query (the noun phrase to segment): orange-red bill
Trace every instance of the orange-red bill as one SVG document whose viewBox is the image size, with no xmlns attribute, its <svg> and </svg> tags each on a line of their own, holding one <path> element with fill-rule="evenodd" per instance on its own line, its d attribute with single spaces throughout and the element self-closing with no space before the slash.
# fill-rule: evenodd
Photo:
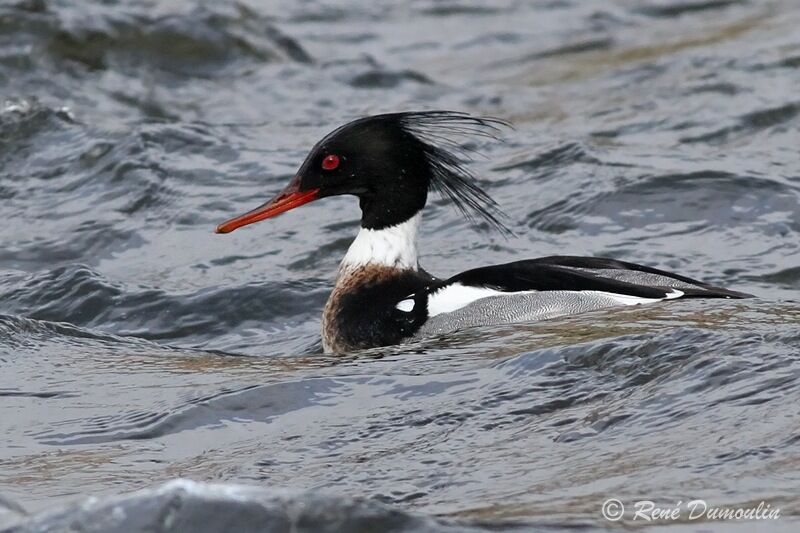
<svg viewBox="0 0 800 533">
<path fill-rule="evenodd" d="M 229 220 L 219 225 L 216 229 L 216 233 L 229 233 L 241 227 L 272 217 L 310 202 L 318 198 L 319 194 L 319 189 L 314 189 L 306 191 L 298 191 L 296 183 L 292 183 L 274 198 L 268 202 L 257 208 L 244 214 Z"/>
</svg>

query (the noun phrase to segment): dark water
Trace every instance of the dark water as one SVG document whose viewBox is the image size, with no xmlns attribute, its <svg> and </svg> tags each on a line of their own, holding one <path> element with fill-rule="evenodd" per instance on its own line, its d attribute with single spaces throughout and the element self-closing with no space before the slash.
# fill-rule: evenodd
<svg viewBox="0 0 800 533">
<path fill-rule="evenodd" d="M 596 528 L 617 527 L 599 513 L 604 499 L 654 500 L 667 505 L 700 497 L 717 506 L 746 506 L 762 500 L 782 509 L 780 521 L 743 526 L 790 531 L 800 522 L 800 154 L 800 4 L 792 0 L 634 0 L 342 2 L 255 2 L 11 0 L 0 9 L 0 214 L 0 492 L 34 513 L 88 495 L 117 494 L 178 477 L 368 497 L 419 513 L 491 526 L 509 523 Z M 502 143 L 466 140 L 486 155 L 472 166 L 507 213 L 516 237 L 507 240 L 483 227 L 473 230 L 438 197 L 427 208 L 421 239 L 426 269 L 443 276 L 477 265 L 557 253 L 609 256 L 669 269 L 761 296 L 758 301 L 682 303 L 599 313 L 536 324 L 480 329 L 425 343 L 332 358 L 319 355 L 319 317 L 337 266 L 357 228 L 356 200 L 336 197 L 225 237 L 212 234 L 215 224 L 268 198 L 287 181 L 317 138 L 348 119 L 372 113 L 420 108 L 461 110 L 508 119 L 516 125 Z M 664 527 L 728 531 L 733 523 L 682 521 Z"/>
</svg>

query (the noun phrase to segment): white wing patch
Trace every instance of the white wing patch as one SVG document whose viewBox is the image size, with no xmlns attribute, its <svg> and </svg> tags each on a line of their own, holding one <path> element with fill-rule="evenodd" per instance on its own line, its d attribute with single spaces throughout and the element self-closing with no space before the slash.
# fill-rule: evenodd
<svg viewBox="0 0 800 533">
<path fill-rule="evenodd" d="M 466 286 L 460 283 L 456 283 L 448 285 L 429 295 L 428 300 L 428 314 L 430 318 L 439 314 L 452 312 L 478 300 L 493 296 L 531 293 L 535 291 L 505 292 L 483 287 Z"/>
</svg>

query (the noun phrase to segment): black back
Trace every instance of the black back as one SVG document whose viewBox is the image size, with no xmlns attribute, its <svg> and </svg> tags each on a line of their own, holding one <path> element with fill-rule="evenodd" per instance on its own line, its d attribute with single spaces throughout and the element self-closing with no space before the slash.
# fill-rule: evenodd
<svg viewBox="0 0 800 533">
<path fill-rule="evenodd" d="M 546 257 L 478 268 L 463 272 L 430 288 L 430 292 L 434 292 L 444 286 L 455 283 L 471 286 L 487 287 L 506 292 L 535 290 L 542 291 L 568 290 L 573 291 L 600 291 L 645 298 L 664 298 L 670 290 L 669 286 L 648 286 L 616 280 L 603 276 L 603 270 L 625 270 L 657 275 L 694 286 L 694 288 L 680 288 L 685 296 L 711 298 L 746 298 L 752 295 L 718 287 L 690 278 L 669 272 L 632 263 L 606 258 L 567 256 L 549 256 Z"/>
</svg>

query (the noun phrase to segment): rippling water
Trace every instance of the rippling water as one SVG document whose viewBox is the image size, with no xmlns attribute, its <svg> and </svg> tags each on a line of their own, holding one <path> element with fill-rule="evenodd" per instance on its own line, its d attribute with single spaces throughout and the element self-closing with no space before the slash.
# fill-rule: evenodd
<svg viewBox="0 0 800 533">
<path fill-rule="evenodd" d="M 782 509 L 782 521 L 767 525 L 793 530 L 800 512 L 800 303 L 800 6 L 793 0 L 634 0 L 342 2 L 255 2 L 12 0 L 0 8 L 0 195 L 2 206 L 0 273 L 0 492 L 34 512 L 86 496 L 121 493 L 177 477 L 300 489 L 319 488 L 342 494 L 374 498 L 416 512 L 496 527 L 508 523 L 609 528 L 599 511 L 604 499 L 674 501 L 702 498 L 715 505 L 736 506 L 763 500 Z M 550 254 L 600 255 L 648 264 L 758 295 L 761 299 L 736 302 L 692 302 L 604 312 L 534 324 L 469 330 L 446 339 L 331 358 L 320 355 L 319 320 L 336 268 L 357 228 L 357 202 L 336 197 L 225 237 L 212 234 L 215 224 L 270 197 L 292 174 L 313 142 L 342 122 L 368 113 L 418 109 L 456 109 L 513 121 L 504 143 L 464 140 L 484 155 L 472 167 L 503 208 L 516 235 L 508 240 L 484 227 L 472 229 L 439 197 L 429 203 L 421 236 L 425 268 L 443 276 L 474 266 Z M 730 524 L 716 522 L 703 525 L 723 532 Z"/>
</svg>

